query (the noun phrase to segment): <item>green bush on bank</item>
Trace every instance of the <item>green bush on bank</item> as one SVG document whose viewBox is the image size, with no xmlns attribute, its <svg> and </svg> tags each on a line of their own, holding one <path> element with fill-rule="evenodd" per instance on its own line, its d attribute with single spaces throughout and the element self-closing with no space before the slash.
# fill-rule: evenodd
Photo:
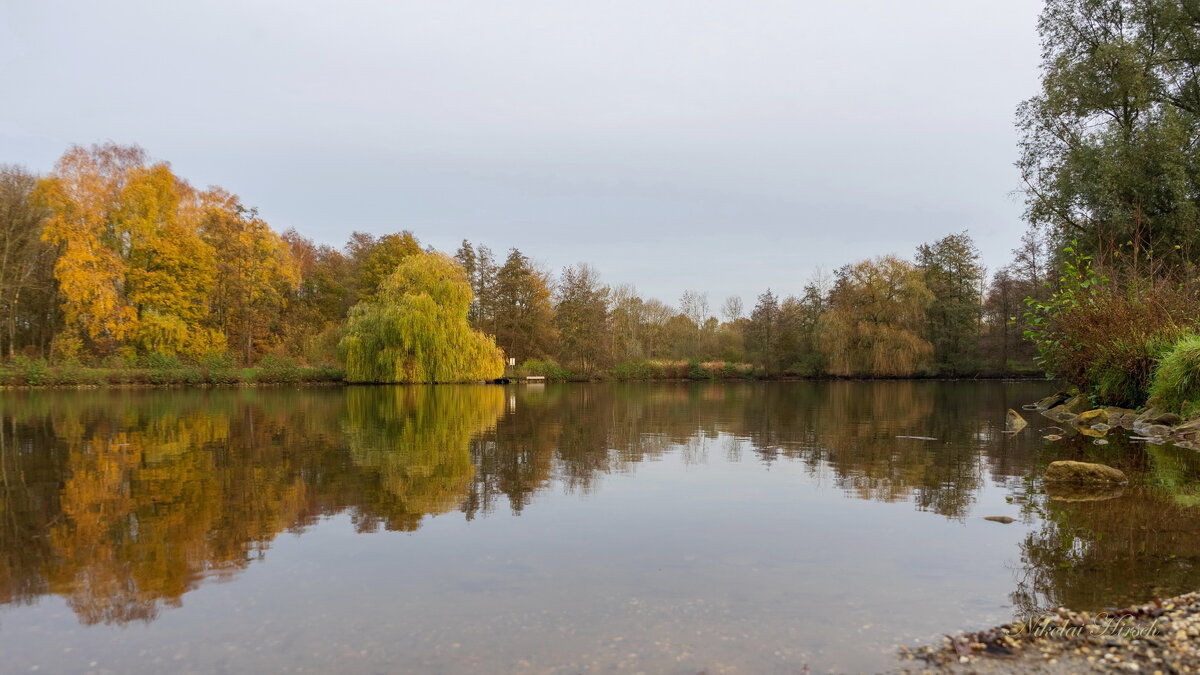
<svg viewBox="0 0 1200 675">
<path fill-rule="evenodd" d="M 539 376 L 544 377 L 549 380 L 571 380 L 576 378 L 573 373 L 552 360 L 528 359 L 516 369 L 515 373 L 518 377 Z"/>
<path fill-rule="evenodd" d="M 1188 415 L 1200 413 L 1200 335 L 1190 334 L 1178 340 L 1162 357 L 1158 364 L 1149 393 L 1155 404 Z"/>
</svg>

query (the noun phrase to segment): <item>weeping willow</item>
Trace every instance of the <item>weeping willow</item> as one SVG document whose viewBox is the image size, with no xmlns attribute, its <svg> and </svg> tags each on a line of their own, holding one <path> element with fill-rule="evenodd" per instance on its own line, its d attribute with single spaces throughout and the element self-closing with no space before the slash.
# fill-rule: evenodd
<svg viewBox="0 0 1200 675">
<path fill-rule="evenodd" d="M 916 268 L 906 261 L 890 256 L 855 263 L 841 269 L 831 295 L 832 307 L 821 319 L 820 328 L 821 350 L 828 359 L 830 375 L 910 376 L 924 368 L 933 352 L 932 345 L 920 336 L 926 311 L 933 298 Z"/>
<path fill-rule="evenodd" d="M 492 338 L 471 328 L 466 317 L 473 294 L 462 270 L 449 257 L 434 253 L 424 253 L 406 258 L 381 285 L 377 297 L 352 307 L 347 323 L 347 331 L 339 346 L 346 366 L 347 380 L 351 382 L 414 383 L 467 382 L 499 378 L 503 373 L 503 355 Z"/>
</svg>

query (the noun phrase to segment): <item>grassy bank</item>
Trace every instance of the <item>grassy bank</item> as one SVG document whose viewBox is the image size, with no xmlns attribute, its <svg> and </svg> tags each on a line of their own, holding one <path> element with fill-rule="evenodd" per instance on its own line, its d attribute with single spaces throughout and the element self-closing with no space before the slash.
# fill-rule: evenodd
<svg viewBox="0 0 1200 675">
<path fill-rule="evenodd" d="M 13 387 L 93 386 L 239 385 L 250 384 L 342 382 L 345 372 L 335 367 L 308 367 L 286 358 L 266 357 L 253 367 L 241 367 L 225 357 L 217 357 L 196 362 L 187 362 L 171 357 L 160 357 L 124 362 L 115 361 L 102 365 L 87 365 L 79 363 L 51 364 L 43 360 L 18 357 L 0 366 L 0 386 Z"/>
</svg>

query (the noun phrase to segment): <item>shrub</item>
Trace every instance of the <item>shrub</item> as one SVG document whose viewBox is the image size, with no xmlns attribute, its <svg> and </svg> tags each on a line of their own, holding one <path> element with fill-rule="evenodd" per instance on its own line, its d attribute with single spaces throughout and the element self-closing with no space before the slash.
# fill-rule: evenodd
<svg viewBox="0 0 1200 675">
<path fill-rule="evenodd" d="M 154 352 L 144 355 L 139 360 L 141 366 L 150 370 L 165 371 L 171 371 L 180 369 L 184 366 L 178 356 Z"/>
<path fill-rule="evenodd" d="M 1156 404 L 1186 414 L 1200 413 L 1200 335 L 1191 334 L 1182 338 L 1168 351 L 1162 357 L 1155 372 L 1150 394 Z"/>
<path fill-rule="evenodd" d="M 1198 289 L 1193 285 L 1167 279 L 1111 278 L 1091 268 L 1089 258 L 1077 257 L 1066 263 L 1059 289 L 1046 302 L 1030 301 L 1031 310 L 1026 316 L 1030 328 L 1025 334 L 1039 346 L 1039 362 L 1048 372 L 1090 393 L 1097 402 L 1134 407 L 1143 403 L 1149 390 L 1156 362 L 1197 320 L 1195 309 Z M 1064 252 L 1072 256 L 1074 249 L 1068 248 Z"/>
<path fill-rule="evenodd" d="M 233 384 L 240 381 L 240 374 L 235 360 L 232 355 L 225 353 L 218 353 L 204 356 L 199 361 L 199 366 L 202 370 L 202 376 L 203 380 L 213 384 Z"/>
<path fill-rule="evenodd" d="M 20 383 L 31 386 L 40 386 L 48 383 L 49 369 L 47 362 L 43 359 L 33 359 L 19 354 L 12 360 L 11 365 Z"/>
<path fill-rule="evenodd" d="M 543 360 L 531 359 L 524 362 L 518 369 L 517 374 L 520 376 L 542 376 L 551 380 L 569 380 L 574 378 L 573 373 L 559 365 L 554 361 L 549 359 Z"/>
<path fill-rule="evenodd" d="M 693 358 L 687 362 L 687 378 L 693 380 L 699 380 L 712 379 L 713 373 L 706 369 L 698 360 Z"/>
<path fill-rule="evenodd" d="M 268 354 L 261 359 L 257 365 L 259 372 L 257 380 L 264 382 L 289 383 L 299 381 L 301 374 L 301 369 L 295 360 L 289 357 L 272 354 Z"/>
<path fill-rule="evenodd" d="M 620 380 L 644 380 L 661 378 L 663 371 L 661 364 L 654 362 L 642 360 L 625 361 L 617 365 L 613 368 L 612 373 L 613 377 Z"/>
</svg>

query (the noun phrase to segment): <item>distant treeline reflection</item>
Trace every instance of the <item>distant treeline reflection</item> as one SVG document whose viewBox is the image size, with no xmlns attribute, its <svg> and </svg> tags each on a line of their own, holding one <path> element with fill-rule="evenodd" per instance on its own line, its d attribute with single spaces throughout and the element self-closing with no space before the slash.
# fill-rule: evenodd
<svg viewBox="0 0 1200 675">
<path fill-rule="evenodd" d="M 458 511 L 473 519 L 503 507 L 519 514 L 537 493 L 549 490 L 594 492 L 606 474 L 631 473 L 642 460 L 673 453 L 690 462 L 703 462 L 714 453 L 766 462 L 799 461 L 819 484 L 835 486 L 854 498 L 887 501 L 911 500 L 918 509 L 963 519 L 988 475 L 1028 505 L 1031 518 L 1046 517 L 1043 529 L 1031 534 L 1020 552 L 1028 569 L 1013 598 L 1022 606 L 1084 598 L 1108 574 L 1135 574 L 1130 542 L 1137 542 L 1139 556 L 1160 555 L 1153 569 L 1179 583 L 1196 582 L 1200 547 L 1184 546 L 1170 559 L 1163 546 L 1177 547 L 1200 528 L 1187 485 L 1195 482 L 1195 468 L 1166 449 L 1123 468 L 1152 475 L 1172 492 L 1139 492 L 1133 498 L 1099 502 L 1050 502 L 1034 492 L 1025 478 L 1062 453 L 1120 452 L 1087 445 L 1048 448 L 1034 435 L 1015 439 L 1001 434 L 1004 410 L 1036 397 L 1038 385 L 896 381 L 887 382 L 601 385 L 502 388 L 497 386 L 353 387 L 347 389 L 55 392 L 12 393 L 0 399 L 0 604 L 26 604 L 46 594 L 63 595 L 84 624 L 148 621 L 205 580 L 229 577 L 265 554 L 278 533 L 300 531 L 326 516 L 347 513 L 360 531 L 416 531 L 426 516 Z M 1154 538 L 1132 526 L 1136 522 L 1162 524 L 1165 518 L 1175 536 Z M 905 434 L 936 437 L 936 442 L 896 439 Z"/>
</svg>

